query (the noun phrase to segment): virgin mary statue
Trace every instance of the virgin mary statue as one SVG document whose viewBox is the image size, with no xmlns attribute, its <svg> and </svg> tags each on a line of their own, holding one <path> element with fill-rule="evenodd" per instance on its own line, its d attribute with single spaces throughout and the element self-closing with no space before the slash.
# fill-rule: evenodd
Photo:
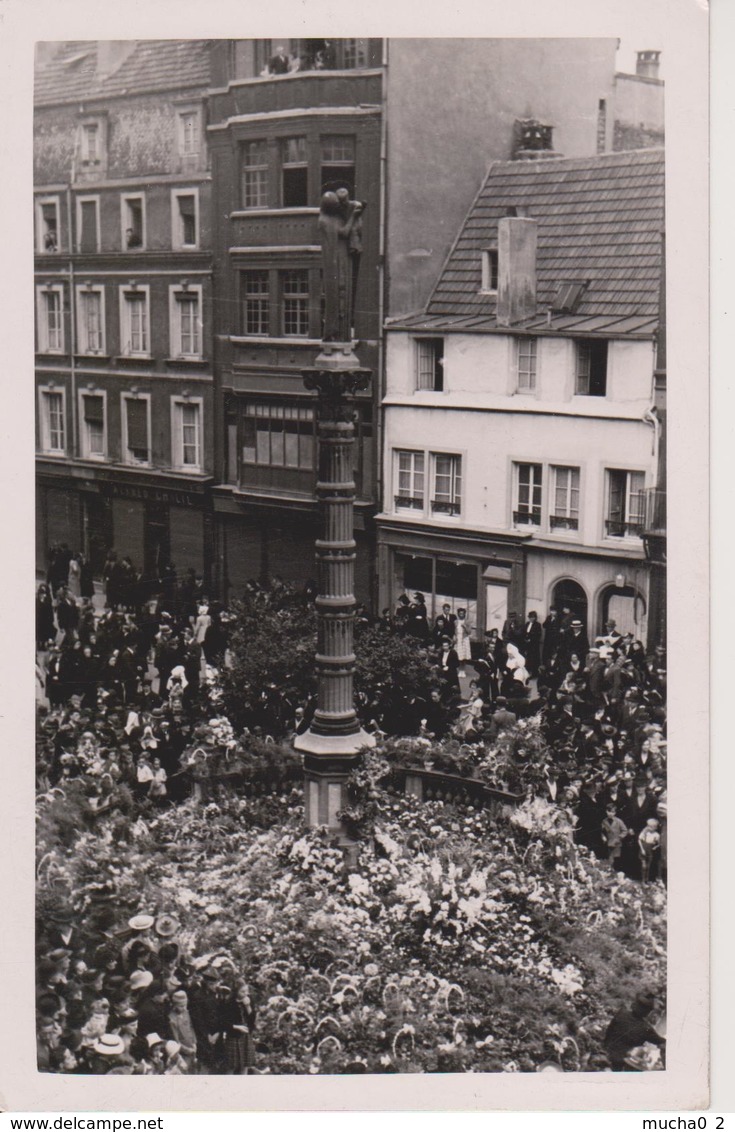
<svg viewBox="0 0 735 1132">
<path fill-rule="evenodd" d="M 323 282 L 325 303 L 323 340 L 331 342 L 351 342 L 355 292 L 361 252 L 361 237 L 363 202 L 349 200 L 348 190 L 340 188 L 335 192 L 327 191 L 322 196 L 318 223 L 322 253 Z"/>
</svg>

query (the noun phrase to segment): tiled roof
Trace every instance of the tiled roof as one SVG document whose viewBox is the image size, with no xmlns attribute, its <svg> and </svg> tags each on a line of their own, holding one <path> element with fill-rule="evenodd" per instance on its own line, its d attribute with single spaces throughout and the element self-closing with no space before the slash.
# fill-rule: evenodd
<svg viewBox="0 0 735 1132">
<path fill-rule="evenodd" d="M 494 297 L 481 293 L 481 251 L 497 244 L 497 221 L 515 207 L 538 222 L 537 279 L 537 316 L 516 325 L 524 329 L 606 334 L 649 334 L 656 327 L 661 259 L 661 236 L 664 220 L 664 152 L 658 149 L 614 153 L 585 158 L 496 163 L 492 166 L 448 258 L 424 314 L 397 319 L 391 323 L 416 329 L 496 330 Z M 547 315 L 560 284 L 583 280 L 588 282 L 574 313 Z"/>
<path fill-rule="evenodd" d="M 209 40 L 172 40 L 146 41 L 140 40 L 118 68 L 101 80 L 98 76 L 98 41 L 72 41 L 62 43 L 51 57 L 35 69 L 35 105 L 51 104 L 128 94 L 143 91 L 206 86 L 210 82 Z"/>
</svg>

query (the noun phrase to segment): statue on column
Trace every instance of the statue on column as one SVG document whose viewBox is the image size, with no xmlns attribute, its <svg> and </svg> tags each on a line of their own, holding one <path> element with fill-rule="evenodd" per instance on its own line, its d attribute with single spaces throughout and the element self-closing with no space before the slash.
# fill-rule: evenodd
<svg viewBox="0 0 735 1132">
<path fill-rule="evenodd" d="M 324 322 L 323 341 L 328 342 L 351 342 L 356 290 L 362 246 L 362 215 L 366 206 L 364 202 L 351 200 L 347 189 L 342 187 L 334 191 L 327 191 L 322 196 L 318 223 L 322 252 L 324 299 Z"/>
</svg>

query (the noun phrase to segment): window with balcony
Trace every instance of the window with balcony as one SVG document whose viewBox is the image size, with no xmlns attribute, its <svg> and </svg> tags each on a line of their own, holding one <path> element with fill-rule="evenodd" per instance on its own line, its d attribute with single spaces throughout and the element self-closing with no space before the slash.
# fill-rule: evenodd
<svg viewBox="0 0 735 1132">
<path fill-rule="evenodd" d="M 202 337 L 201 333 L 202 323 L 202 295 L 201 286 L 187 286 L 171 288 L 170 318 L 171 332 L 170 350 L 172 358 L 195 360 L 202 359 Z"/>
<path fill-rule="evenodd" d="M 145 227 L 145 198 L 143 194 L 124 195 L 121 200 L 122 245 L 124 249 L 141 249 L 145 247 L 146 238 Z"/>
<path fill-rule="evenodd" d="M 63 316 L 63 292 L 60 286 L 50 285 L 37 290 L 37 299 L 38 348 L 40 353 L 63 353 L 64 349 Z"/>
<path fill-rule="evenodd" d="M 82 407 L 81 447 L 83 457 L 90 459 L 103 459 L 105 455 L 105 399 L 103 394 L 91 393 L 85 393 L 81 395 Z"/>
<path fill-rule="evenodd" d="M 265 269 L 255 271 L 246 271 L 241 273 L 243 320 L 243 331 L 244 335 L 261 336 L 267 336 L 270 332 L 270 316 L 269 273 Z"/>
<path fill-rule="evenodd" d="M 338 42 L 341 66 L 345 69 L 352 69 L 363 68 L 368 65 L 368 39 L 364 38 L 359 38 L 355 39 L 344 39 Z"/>
<path fill-rule="evenodd" d="M 282 207 L 302 207 L 308 205 L 308 170 L 306 136 L 281 138 L 281 173 Z"/>
<path fill-rule="evenodd" d="M 243 208 L 248 209 L 265 208 L 268 204 L 268 143 L 264 140 L 257 140 L 244 143 L 242 150 L 241 181 L 241 203 Z"/>
<path fill-rule="evenodd" d="M 518 463 L 515 467 L 515 506 L 513 512 L 513 521 L 515 526 L 530 526 L 539 527 L 541 523 L 542 507 L 542 464 Z"/>
<path fill-rule="evenodd" d="M 172 196 L 172 245 L 174 249 L 183 249 L 196 248 L 198 244 L 198 192 L 194 189 L 183 191 L 173 191 Z"/>
<path fill-rule="evenodd" d="M 148 465 L 150 461 L 150 400 L 148 396 L 123 395 L 122 400 L 123 416 L 123 463 L 135 465 L 139 464 Z"/>
<path fill-rule="evenodd" d="M 149 291 L 147 287 L 121 288 L 121 337 L 122 355 L 127 356 L 149 356 L 150 352 L 149 325 Z"/>
<path fill-rule="evenodd" d="M 399 450 L 395 452 L 395 474 L 397 490 L 394 501 L 396 509 L 405 509 L 419 511 L 423 513 L 425 505 L 425 455 L 423 451 Z"/>
<path fill-rule="evenodd" d="M 611 469 L 607 473 L 607 481 L 608 493 L 605 532 L 608 537 L 617 538 L 625 538 L 640 537 L 645 525 L 645 476 L 643 472 Z"/>
<path fill-rule="evenodd" d="M 40 415 L 39 426 L 41 450 L 45 453 L 51 455 L 65 455 L 65 447 L 64 392 L 57 390 L 41 389 L 39 393 L 39 411 Z"/>
<path fill-rule="evenodd" d="M 461 512 L 461 492 L 462 484 L 461 455 L 432 454 L 433 468 L 433 497 L 431 501 L 431 510 L 434 515 L 441 515 L 458 516 Z"/>
<path fill-rule="evenodd" d="M 308 471 L 313 471 L 315 464 L 315 427 L 314 410 L 309 406 L 255 402 L 246 404 L 241 423 L 242 451 L 242 464 Z"/>
<path fill-rule="evenodd" d="M 558 466 L 552 469 L 553 479 L 553 510 L 549 517 L 550 531 L 578 531 L 579 525 L 580 474 L 579 468 Z"/>
<path fill-rule="evenodd" d="M 37 222 L 37 252 L 46 254 L 58 252 L 60 244 L 59 223 L 59 202 L 57 197 L 38 199 L 36 216 Z"/>
<path fill-rule="evenodd" d="M 202 404 L 200 400 L 173 399 L 172 404 L 172 451 L 174 468 L 184 471 L 199 472 L 202 468 Z"/>
<path fill-rule="evenodd" d="M 444 338 L 418 338 L 415 343 L 416 351 L 416 390 L 444 391 Z"/>
<path fill-rule="evenodd" d="M 94 288 L 90 285 L 77 288 L 77 316 L 78 348 L 81 354 L 97 355 L 103 353 L 105 348 L 104 321 L 104 289 L 100 286 Z"/>
<path fill-rule="evenodd" d="M 283 321 L 283 335 L 289 337 L 309 337 L 309 276 L 307 270 L 289 270 L 281 273 L 281 282 Z"/>
<path fill-rule="evenodd" d="M 584 340 L 576 342 L 576 373 L 575 394 L 580 395 L 605 397 L 606 393 L 607 377 L 608 345 L 607 340 Z"/>
<path fill-rule="evenodd" d="M 321 161 L 320 172 L 322 192 L 327 191 L 334 191 L 340 187 L 347 188 L 352 198 L 355 192 L 355 138 L 351 135 L 331 135 L 320 138 Z"/>
<path fill-rule="evenodd" d="M 533 392 L 536 388 L 537 352 L 537 339 L 530 337 L 521 337 L 516 340 L 516 358 L 517 392 Z"/>
</svg>

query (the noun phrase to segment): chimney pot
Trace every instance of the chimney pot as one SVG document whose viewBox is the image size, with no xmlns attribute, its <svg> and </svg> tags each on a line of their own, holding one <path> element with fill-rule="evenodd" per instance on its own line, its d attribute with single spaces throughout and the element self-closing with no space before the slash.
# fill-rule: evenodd
<svg viewBox="0 0 735 1132">
<path fill-rule="evenodd" d="M 661 52 L 658 50 L 645 50 L 637 52 L 636 67 L 636 75 L 643 77 L 657 79 L 659 74 L 660 58 Z"/>
</svg>

